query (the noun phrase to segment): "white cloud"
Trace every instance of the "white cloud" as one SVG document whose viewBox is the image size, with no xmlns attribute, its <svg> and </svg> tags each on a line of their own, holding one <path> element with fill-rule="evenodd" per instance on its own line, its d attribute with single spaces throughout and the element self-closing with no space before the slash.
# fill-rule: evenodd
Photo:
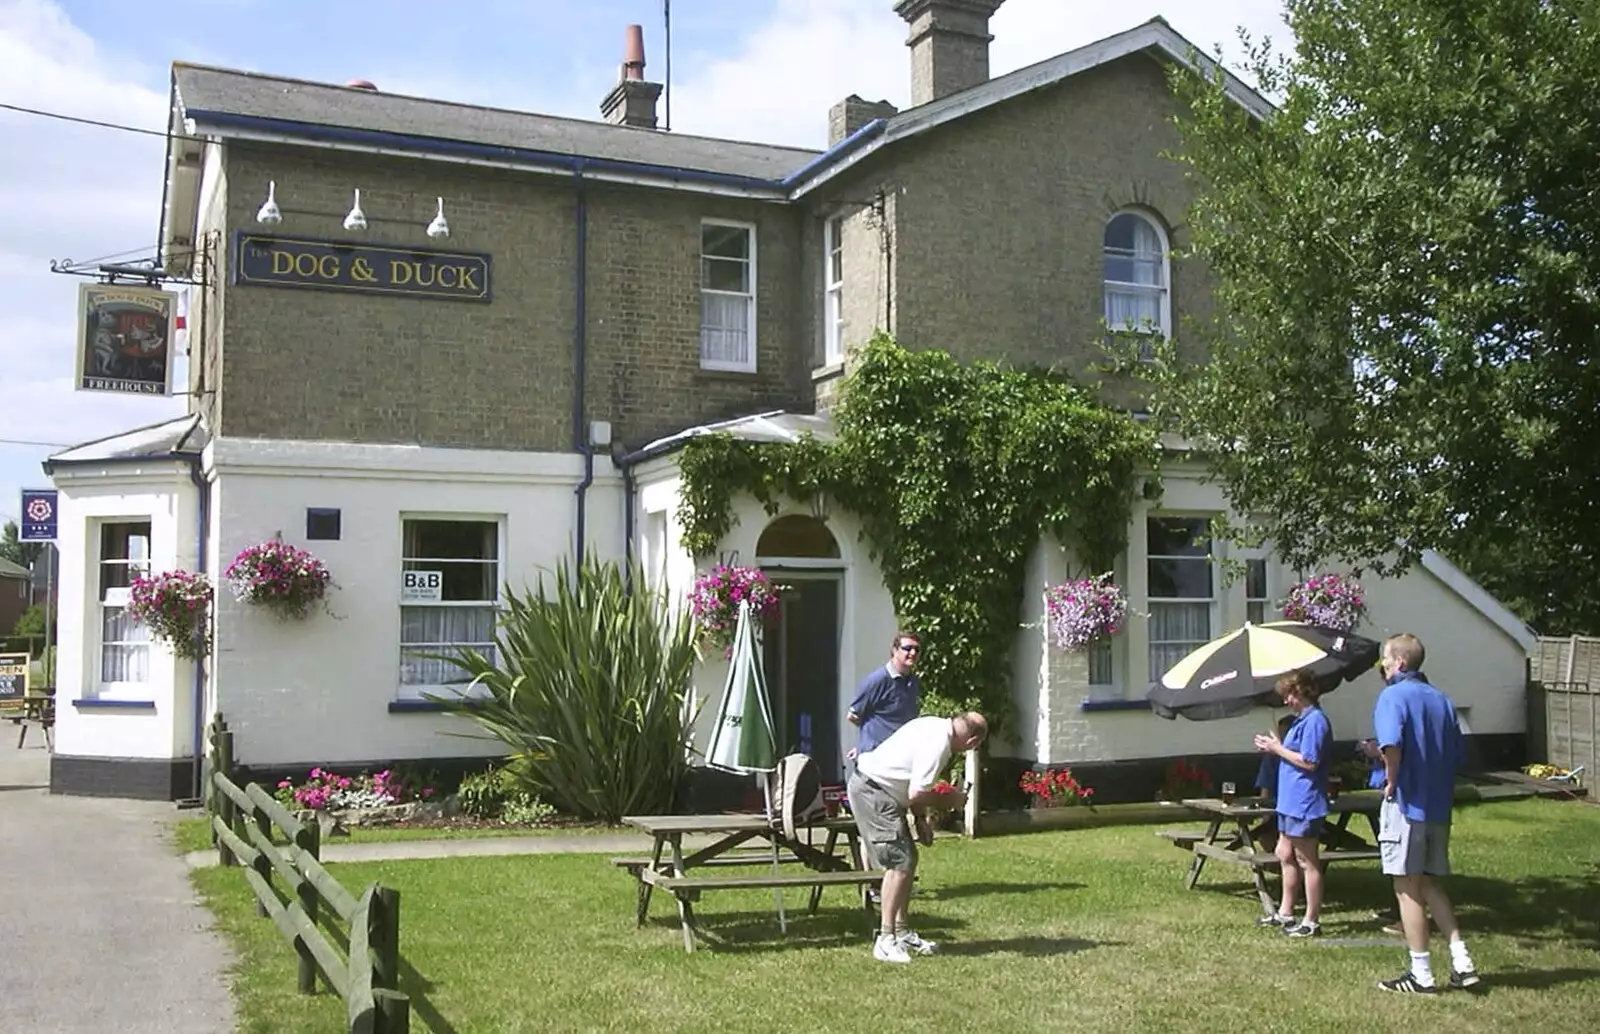
<svg viewBox="0 0 1600 1034">
<path fill-rule="evenodd" d="M 138 399 L 72 391 L 78 278 L 49 272 L 51 258 L 83 260 L 120 253 L 147 258 L 154 250 L 161 185 L 163 142 L 157 137 L 128 134 L 0 110 L 0 133 L 7 141 L 7 160 L 0 167 L 0 313 L 5 313 L 6 329 L 0 333 L 0 366 L 6 390 L 0 413 L 0 438 L 69 443 L 91 439 L 183 412 L 183 401 Z M 168 97 L 140 84 L 164 80 L 164 74 L 124 63 L 77 29 L 57 5 L 40 0 L 0 0 L 0 100 L 15 105 L 163 131 Z M 37 464 L 51 450 L 0 443 L 0 514 L 15 514 L 18 487 L 47 484 Z"/>
<path fill-rule="evenodd" d="M 870 100 L 886 99 L 903 108 L 909 103 L 910 61 L 905 42 L 907 25 L 895 14 L 891 0 L 777 0 L 774 18 L 723 52 L 675 55 L 673 125 L 675 131 L 821 148 L 826 142 L 826 113 L 832 104 L 853 93 Z M 1133 27 L 1159 14 L 1205 53 L 1222 43 L 1230 61 L 1238 58 L 1237 27 L 1285 41 L 1290 37 L 1276 0 L 1208 0 L 1204 3 L 1145 0 L 1007 0 L 991 21 L 991 75 L 1000 75 Z"/>
</svg>

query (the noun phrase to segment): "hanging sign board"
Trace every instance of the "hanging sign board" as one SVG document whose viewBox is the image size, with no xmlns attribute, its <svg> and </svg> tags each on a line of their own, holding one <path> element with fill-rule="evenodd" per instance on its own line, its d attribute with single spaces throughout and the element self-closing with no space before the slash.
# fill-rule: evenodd
<svg viewBox="0 0 1600 1034">
<path fill-rule="evenodd" d="M 166 396 L 172 395 L 172 341 L 177 329 L 177 293 L 149 287 L 112 284 L 87 283 L 81 286 L 78 316 L 79 328 L 75 386 L 78 390 Z"/>
</svg>

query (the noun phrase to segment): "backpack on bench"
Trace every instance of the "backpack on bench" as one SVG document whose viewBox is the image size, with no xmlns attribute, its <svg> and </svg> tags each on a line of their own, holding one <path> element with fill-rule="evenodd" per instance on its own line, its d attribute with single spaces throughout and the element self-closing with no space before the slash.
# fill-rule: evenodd
<svg viewBox="0 0 1600 1034">
<path fill-rule="evenodd" d="M 803 753 L 793 753 L 781 758 L 776 768 L 768 777 L 768 789 L 772 812 L 770 817 L 774 829 L 781 829 L 787 839 L 794 840 L 798 828 L 811 825 L 825 818 L 827 814 L 819 768 L 812 757 Z"/>
</svg>

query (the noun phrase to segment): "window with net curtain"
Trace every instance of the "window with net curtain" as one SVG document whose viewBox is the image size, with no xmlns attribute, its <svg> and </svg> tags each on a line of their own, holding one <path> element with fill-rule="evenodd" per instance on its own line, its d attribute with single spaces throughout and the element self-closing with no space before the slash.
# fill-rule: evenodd
<svg viewBox="0 0 1600 1034">
<path fill-rule="evenodd" d="M 1104 319 L 1110 330 L 1170 335 L 1169 268 L 1165 234 L 1153 218 L 1141 212 L 1125 211 L 1117 214 L 1106 224 L 1103 241 Z"/>
<path fill-rule="evenodd" d="M 134 580 L 150 574 L 150 549 L 151 523 L 146 521 L 101 524 L 99 563 L 99 599 L 101 608 L 100 681 L 102 686 L 147 683 L 149 676 L 150 637 L 147 627 L 134 621 L 128 611 L 129 591 Z"/>
<path fill-rule="evenodd" d="M 444 687 L 463 689 L 467 679 L 462 671 L 448 660 L 426 655 L 448 655 L 469 647 L 495 660 L 494 634 L 500 584 L 499 523 L 495 521 L 438 519 L 408 519 L 403 522 L 403 571 L 429 571 L 441 574 L 437 598 L 404 600 L 401 607 L 400 695 L 418 698 L 424 691 L 435 692 Z"/>
<path fill-rule="evenodd" d="M 1147 519 L 1147 570 L 1149 621 L 1149 661 L 1151 681 L 1158 679 L 1178 660 L 1213 637 L 1214 587 L 1214 563 L 1209 554 L 1209 517 L 1161 516 Z"/>
<path fill-rule="evenodd" d="M 702 224 L 701 278 L 702 307 L 701 366 L 707 369 L 753 372 L 756 367 L 755 342 L 755 228 L 747 224 L 707 221 Z"/>
</svg>

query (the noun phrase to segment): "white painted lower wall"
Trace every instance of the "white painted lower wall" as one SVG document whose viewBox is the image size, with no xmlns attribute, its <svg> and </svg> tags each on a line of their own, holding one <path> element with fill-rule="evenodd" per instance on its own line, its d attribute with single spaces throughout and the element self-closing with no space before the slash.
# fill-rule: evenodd
<svg viewBox="0 0 1600 1034">
<path fill-rule="evenodd" d="M 219 591 L 213 673 L 214 703 L 234 731 L 237 759 L 250 766 L 358 762 L 503 754 L 499 741 L 482 739 L 468 720 L 434 712 L 391 712 L 390 705 L 416 694 L 400 687 L 400 580 L 404 518 L 471 518 L 500 523 L 500 581 L 520 590 L 574 552 L 575 488 L 583 475 L 582 458 L 574 454 L 542 454 L 379 445 L 222 439 L 208 449 L 207 466 L 216 476 L 213 510 L 214 571 L 222 572 L 242 549 L 277 536 L 325 560 L 333 579 L 326 612 L 288 623 Z M 588 546 L 603 559 L 620 557 L 622 540 L 621 482 L 608 459 L 601 458 L 587 496 Z M 342 535 L 337 541 L 306 541 L 306 510 L 313 507 L 339 509 Z"/>
<path fill-rule="evenodd" d="M 198 526 L 197 491 L 190 479 L 190 465 L 170 460 L 60 468 L 54 478 L 59 490 L 58 541 L 60 560 L 55 749 L 59 755 L 92 758 L 166 759 L 192 757 L 193 661 L 179 660 L 159 642 L 149 646 L 148 679 L 141 683 L 105 683 L 101 678 L 100 530 L 105 523 L 151 523 L 151 570 L 195 569 Z"/>
</svg>

